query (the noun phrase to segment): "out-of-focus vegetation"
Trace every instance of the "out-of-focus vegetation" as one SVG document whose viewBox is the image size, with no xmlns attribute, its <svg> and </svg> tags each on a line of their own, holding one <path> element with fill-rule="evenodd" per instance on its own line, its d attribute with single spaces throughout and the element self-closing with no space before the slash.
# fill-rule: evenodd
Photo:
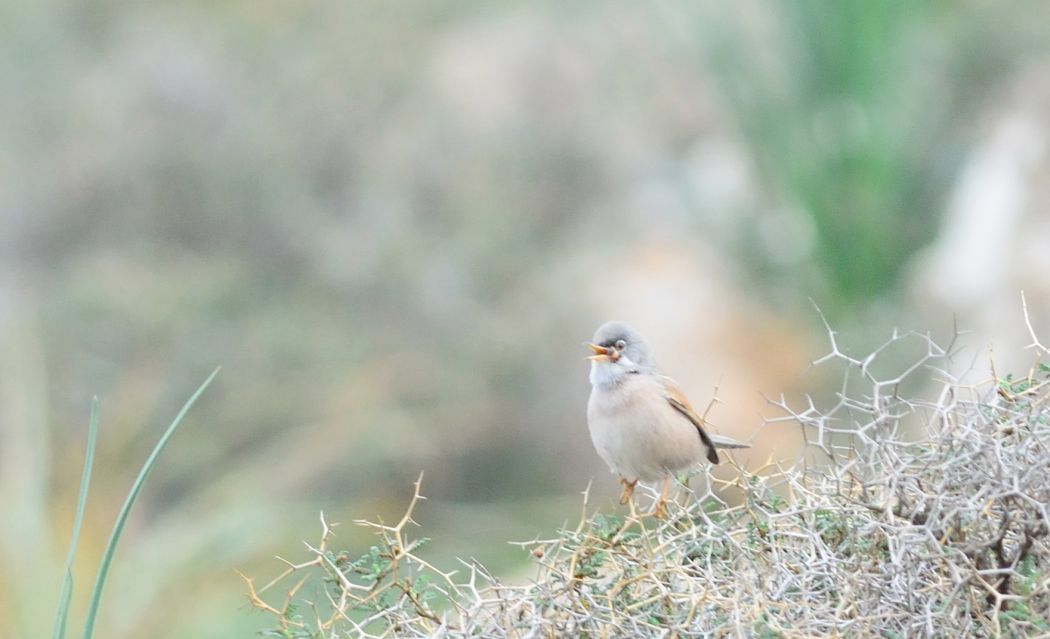
<svg viewBox="0 0 1050 639">
<path fill-rule="evenodd" d="M 193 383 L 219 363 L 226 369 L 156 468 L 116 559 L 98 632 L 106 637 L 227 637 L 256 627 L 242 610 L 235 566 L 251 572 L 268 556 L 309 535 L 317 508 L 343 521 L 375 513 L 394 518 L 412 478 L 425 468 L 434 553 L 479 557 L 494 569 L 509 568 L 504 539 L 528 537 L 561 522 L 589 477 L 608 478 L 589 445 L 582 415 L 587 389 L 579 345 L 600 321 L 645 310 L 678 320 L 675 347 L 698 333 L 771 369 L 770 358 L 807 338 L 790 320 L 798 302 L 812 295 L 828 310 L 860 308 L 859 301 L 894 299 L 905 259 L 934 232 L 972 115 L 995 97 L 996 80 L 1027 64 L 1048 16 L 1039 3 L 1010 11 L 968 3 L 827 3 L 707 3 L 702 6 L 454 2 L 91 4 L 14 0 L 0 8 L 0 362 L 0 496 L 8 521 L 0 530 L 0 636 L 43 636 L 51 617 L 73 513 L 89 398 L 100 395 L 102 431 L 76 575 L 95 567 L 132 472 Z M 636 292 L 666 284 L 665 254 L 698 261 L 655 306 Z M 748 367 L 706 352 L 690 359 L 717 379 L 727 368 L 746 389 Z M 85 591 L 74 592 L 73 619 L 83 611 Z"/>
<path fill-rule="evenodd" d="M 779 284 L 803 276 L 831 313 L 858 317 L 875 297 L 895 294 L 913 254 L 932 240 L 939 226 L 944 203 L 968 144 L 972 142 L 975 113 L 1022 59 L 1046 54 L 1044 28 L 1030 21 L 1035 4 L 1023 3 L 1013 12 L 988 4 L 961 2 L 840 2 L 833 7 L 805 0 L 781 2 L 746 2 L 747 10 L 727 12 L 706 3 L 696 4 L 691 40 L 712 64 L 732 114 L 755 157 L 766 191 L 785 207 L 765 227 L 745 226 L 741 254 L 759 268 L 765 280 Z M 811 268 L 784 270 L 778 259 L 789 258 L 798 244 L 811 247 Z M 775 246 L 763 253 L 747 249 L 763 239 Z M 797 286 L 789 286 L 787 299 L 796 298 Z"/>
</svg>

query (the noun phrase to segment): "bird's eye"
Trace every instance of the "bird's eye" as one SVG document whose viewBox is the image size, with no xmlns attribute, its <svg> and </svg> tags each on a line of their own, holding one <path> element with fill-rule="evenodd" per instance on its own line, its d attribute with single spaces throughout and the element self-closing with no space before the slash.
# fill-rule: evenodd
<svg viewBox="0 0 1050 639">
<path fill-rule="evenodd" d="M 626 348 L 626 344 L 625 340 L 621 339 L 615 343 L 615 347 L 616 349 L 621 351 L 625 349 Z"/>
</svg>

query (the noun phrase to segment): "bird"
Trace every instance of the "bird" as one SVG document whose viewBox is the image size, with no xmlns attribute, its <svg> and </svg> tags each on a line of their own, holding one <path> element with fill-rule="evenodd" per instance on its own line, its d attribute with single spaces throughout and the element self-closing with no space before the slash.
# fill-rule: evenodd
<svg viewBox="0 0 1050 639">
<path fill-rule="evenodd" d="M 674 380 L 659 372 L 650 347 L 638 332 L 626 322 L 614 320 L 602 324 L 589 342 L 583 344 L 591 350 L 589 380 L 592 388 L 587 407 L 587 420 L 591 438 L 598 455 L 620 479 L 622 487 L 620 504 L 628 504 L 638 481 L 652 482 L 662 481 L 661 493 L 652 510 L 656 517 L 666 517 L 666 501 L 673 474 L 706 460 L 714 465 L 720 462 L 716 444 L 705 430 L 703 418 L 698 415 Z M 746 447 L 747 445 L 722 437 L 720 448 Z"/>
</svg>

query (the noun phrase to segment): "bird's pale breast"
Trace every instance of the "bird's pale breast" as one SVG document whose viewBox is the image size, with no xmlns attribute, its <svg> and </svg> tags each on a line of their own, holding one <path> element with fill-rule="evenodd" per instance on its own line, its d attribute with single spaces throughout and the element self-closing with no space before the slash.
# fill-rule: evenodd
<svg viewBox="0 0 1050 639">
<path fill-rule="evenodd" d="M 597 451 L 612 471 L 632 480 L 654 481 L 699 462 L 705 457 L 706 449 L 695 426 L 667 401 L 665 390 L 659 380 L 650 375 L 627 375 L 620 384 L 614 387 L 593 386 L 588 406 L 588 421 L 591 437 Z"/>
</svg>

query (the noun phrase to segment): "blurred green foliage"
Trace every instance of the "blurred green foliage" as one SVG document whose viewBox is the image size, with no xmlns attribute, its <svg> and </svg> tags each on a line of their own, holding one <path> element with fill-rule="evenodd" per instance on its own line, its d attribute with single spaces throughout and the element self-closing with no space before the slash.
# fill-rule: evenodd
<svg viewBox="0 0 1050 639">
<path fill-rule="evenodd" d="M 761 171 L 769 193 L 811 221 L 815 229 L 813 268 L 802 272 L 825 308 L 836 315 L 862 316 L 866 301 L 895 293 L 905 273 L 911 256 L 935 237 L 951 181 L 972 135 L 974 114 L 991 99 L 989 93 L 1031 55 L 1046 51 L 1045 28 L 1032 22 L 1033 13 L 1045 16 L 1045 7 L 1026 1 L 1009 7 L 984 3 L 893 0 L 882 2 L 855 0 L 827 3 L 802 0 L 748 3 L 745 10 L 727 12 L 724 5 L 700 4 L 693 12 L 699 45 L 713 69 Z M 755 236 L 746 234 L 742 253 L 775 283 L 786 278 L 762 254 L 753 251 Z M 798 275 L 788 270 L 786 280 Z"/>
</svg>

